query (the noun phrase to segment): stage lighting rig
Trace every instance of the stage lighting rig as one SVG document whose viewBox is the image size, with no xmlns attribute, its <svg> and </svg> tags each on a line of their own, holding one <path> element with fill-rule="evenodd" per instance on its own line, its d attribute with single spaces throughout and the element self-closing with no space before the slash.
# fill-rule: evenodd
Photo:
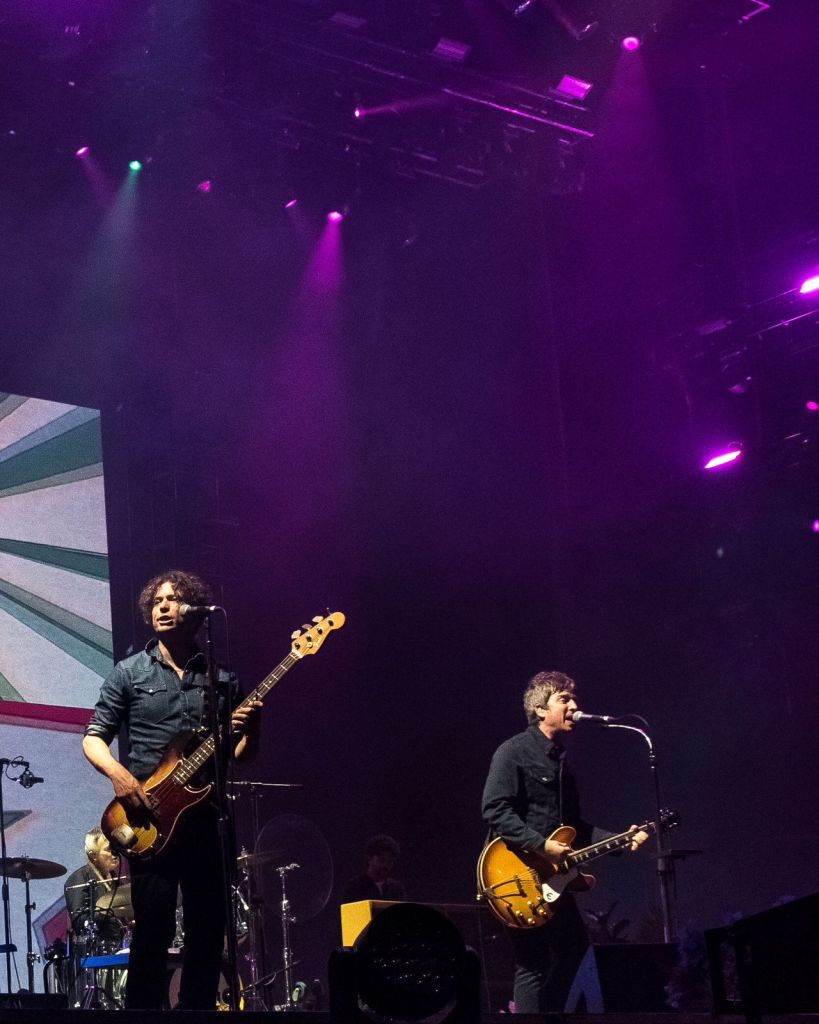
<svg viewBox="0 0 819 1024">
<path fill-rule="evenodd" d="M 516 18 L 532 12 L 539 0 L 497 0 L 501 7 L 509 14 Z"/>
<path fill-rule="evenodd" d="M 578 41 L 582 40 L 593 34 L 599 28 L 599 21 L 583 18 L 579 20 L 571 15 L 559 0 L 496 0 L 502 8 L 513 17 L 517 18 L 534 14 L 537 7 L 548 12 L 555 21 L 562 26 L 571 37 Z"/>
</svg>

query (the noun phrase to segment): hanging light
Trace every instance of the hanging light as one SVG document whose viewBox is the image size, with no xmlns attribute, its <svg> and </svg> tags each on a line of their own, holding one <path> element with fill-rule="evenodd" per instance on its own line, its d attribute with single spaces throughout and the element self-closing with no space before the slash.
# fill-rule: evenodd
<svg viewBox="0 0 819 1024">
<path fill-rule="evenodd" d="M 538 0 L 498 0 L 499 4 L 510 14 L 515 17 L 519 17 L 527 13 L 530 9 L 534 7 Z"/>
</svg>

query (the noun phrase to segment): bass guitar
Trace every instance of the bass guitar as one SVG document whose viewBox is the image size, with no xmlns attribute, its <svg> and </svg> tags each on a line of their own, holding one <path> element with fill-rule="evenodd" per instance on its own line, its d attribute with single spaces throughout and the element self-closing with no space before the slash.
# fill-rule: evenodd
<svg viewBox="0 0 819 1024">
<path fill-rule="evenodd" d="M 158 767 L 142 785 L 151 802 L 151 808 L 133 809 L 115 797 L 104 811 L 101 821 L 101 828 L 115 852 L 124 854 L 132 860 L 147 860 L 161 853 L 173 840 L 175 830 L 181 818 L 194 807 L 206 799 L 212 788 L 212 783 L 196 784 L 196 778 L 214 753 L 215 746 L 212 734 L 203 740 L 193 732 L 180 732 L 171 740 Z M 316 654 L 331 631 L 341 628 L 345 622 L 344 613 L 336 612 L 323 617 L 316 616 L 311 625 L 293 634 L 290 652 L 239 706 L 244 707 L 263 699 L 293 665 L 305 656 Z"/>
<path fill-rule="evenodd" d="M 579 850 L 572 850 L 559 865 L 551 862 L 544 853 L 512 850 L 502 838 L 496 838 L 489 842 L 481 853 L 477 867 L 478 899 L 486 901 L 493 912 L 507 926 L 520 929 L 533 929 L 545 924 L 554 916 L 556 903 L 564 892 L 588 891 L 595 883 L 594 877 L 580 871 L 578 866 L 629 846 L 635 832 L 656 832 L 657 822 L 646 821 L 640 825 Z M 560 826 L 548 838 L 571 846 L 577 831 L 569 826 Z M 673 811 L 662 811 L 659 825 L 664 832 L 679 824 L 678 816 Z"/>
</svg>

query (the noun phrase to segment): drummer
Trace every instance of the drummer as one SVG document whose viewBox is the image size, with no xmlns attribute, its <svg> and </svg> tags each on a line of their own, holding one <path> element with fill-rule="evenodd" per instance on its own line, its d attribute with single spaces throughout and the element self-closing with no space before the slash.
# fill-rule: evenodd
<svg viewBox="0 0 819 1024">
<path fill-rule="evenodd" d="M 122 923 L 114 913 L 99 909 L 111 896 L 120 886 L 118 857 L 112 853 L 109 843 L 99 827 L 94 827 L 86 834 L 84 842 L 86 862 L 69 876 L 64 887 L 65 898 L 74 934 L 90 937 L 92 920 L 96 925 L 97 942 L 93 943 L 97 951 L 113 952 L 120 948 L 123 930 Z M 97 913 L 92 915 L 92 897 L 97 907 Z"/>
</svg>

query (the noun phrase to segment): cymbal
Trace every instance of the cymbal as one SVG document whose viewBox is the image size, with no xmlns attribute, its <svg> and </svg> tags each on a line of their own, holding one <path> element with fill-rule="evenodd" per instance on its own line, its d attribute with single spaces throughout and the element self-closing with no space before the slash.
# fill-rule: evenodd
<svg viewBox="0 0 819 1024">
<path fill-rule="evenodd" d="M 6 877 L 23 879 L 27 877 L 31 879 L 46 879 L 59 877 L 67 873 L 67 868 L 58 863 L 42 859 L 23 857 L 19 858 L 6 858 Z"/>
<path fill-rule="evenodd" d="M 69 886 L 65 886 L 65 890 L 68 891 L 96 886 L 102 888 L 106 882 L 117 882 L 121 881 L 127 885 L 129 882 L 129 876 L 112 876 L 103 880 L 97 879 L 92 879 L 86 882 L 79 883 Z"/>
<path fill-rule="evenodd" d="M 281 855 L 274 852 L 252 853 L 248 853 L 240 854 L 237 858 L 237 863 L 241 866 L 246 865 L 251 865 L 266 864 L 275 861 L 280 861 L 283 859 Z M 284 865 L 276 865 L 278 867 Z"/>
<path fill-rule="evenodd" d="M 134 910 L 131 900 L 131 885 L 127 882 L 124 886 L 120 886 L 111 893 L 102 893 L 94 905 L 101 913 L 113 913 L 116 918 L 133 918 Z"/>
<path fill-rule="evenodd" d="M 237 857 L 237 864 L 241 866 L 248 865 L 261 864 L 273 859 L 272 855 L 263 854 L 262 855 L 247 852 Z"/>
<path fill-rule="evenodd" d="M 133 917 L 133 909 L 131 895 L 131 885 L 127 883 L 110 892 L 106 892 L 97 899 L 95 905 L 96 910 L 105 913 L 110 913 L 118 917 Z"/>
</svg>

